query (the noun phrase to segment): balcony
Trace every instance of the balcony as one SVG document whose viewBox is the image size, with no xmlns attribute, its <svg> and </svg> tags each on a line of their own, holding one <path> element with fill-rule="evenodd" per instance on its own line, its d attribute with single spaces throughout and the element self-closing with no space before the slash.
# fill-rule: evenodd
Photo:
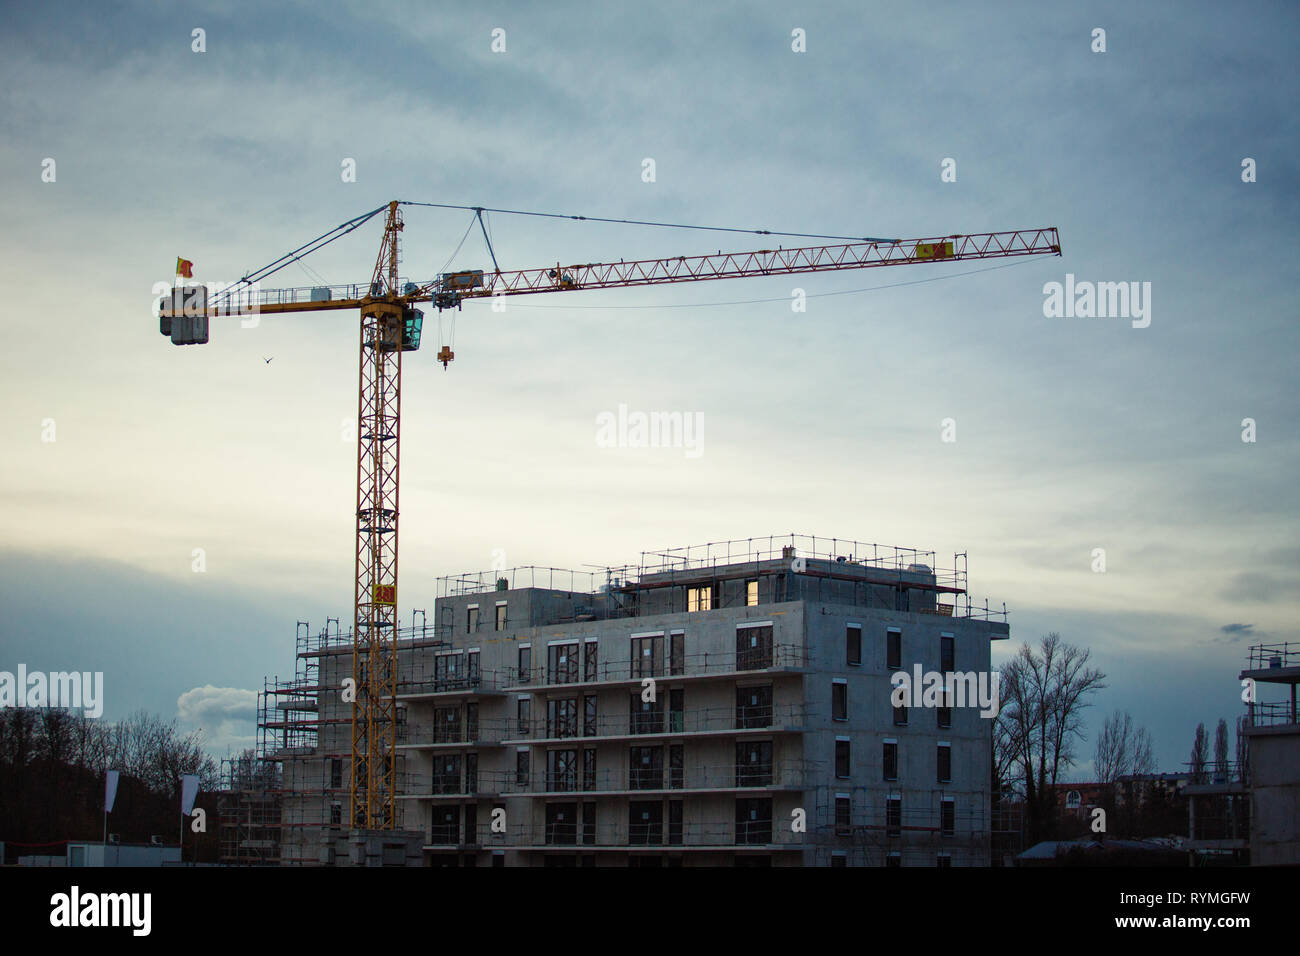
<svg viewBox="0 0 1300 956">
<path fill-rule="evenodd" d="M 801 851 L 805 849 L 805 834 L 790 832 L 789 827 L 777 827 L 770 820 L 738 823 L 675 823 L 671 821 L 631 824 L 624 822 L 602 822 L 595 824 L 552 823 L 534 827 L 511 827 L 502 832 L 492 832 L 491 824 L 478 824 L 472 844 L 485 849 L 559 849 L 589 851 L 621 851 L 626 852 L 674 850 L 769 850 Z"/>
<path fill-rule="evenodd" d="M 462 765 L 459 770 L 428 773 L 405 772 L 398 775 L 399 798 L 424 800 L 478 798 L 489 798 L 497 796 L 504 792 L 507 785 L 515 781 L 515 773 L 507 771 L 487 771 L 468 769 Z"/>
<path fill-rule="evenodd" d="M 533 772 L 525 780 L 509 773 L 502 794 L 539 796 L 561 793 L 585 793 L 595 795 L 665 794 L 691 791 L 722 792 L 784 790 L 802 790 L 806 781 L 814 780 L 812 763 L 803 759 L 769 763 L 686 768 L 657 765 L 601 770 L 591 773 L 578 768 L 554 772 Z"/>
<path fill-rule="evenodd" d="M 411 674 L 398 681 L 397 695 L 400 700 L 418 700 L 439 695 L 449 697 L 456 696 L 489 695 L 499 694 L 505 685 L 503 681 L 506 675 L 501 672 L 462 669 L 454 671 L 429 675 Z"/>
<path fill-rule="evenodd" d="M 575 722 L 549 722 L 540 718 L 522 722 L 512 718 L 505 721 L 504 735 L 499 742 L 506 744 L 551 744 L 572 741 L 591 743 L 702 735 L 728 736 L 748 732 L 770 734 L 803 732 L 807 726 L 806 708 L 802 703 L 791 704 L 687 709 L 683 711 L 637 712 L 600 715 L 591 720 L 581 717 Z"/>
<path fill-rule="evenodd" d="M 598 662 L 591 670 L 581 673 L 571 664 L 550 673 L 546 667 L 533 667 L 523 671 L 516 668 L 506 668 L 500 688 L 514 690 L 586 685 L 638 683 L 647 678 L 704 678 L 775 670 L 798 672 L 811 665 L 811 655 L 803 645 L 791 642 L 773 644 L 736 651 L 703 652 L 685 655 L 675 662 L 670 655 L 662 655 L 648 660 L 642 659 Z"/>
<path fill-rule="evenodd" d="M 465 720 L 433 724 L 413 724 L 408 721 L 398 725 L 396 735 L 397 745 L 409 749 L 431 749 L 441 747 L 451 748 L 469 746 L 498 746 L 506 737 L 509 725 L 515 723 L 504 718 L 481 718 L 475 721 Z"/>
</svg>

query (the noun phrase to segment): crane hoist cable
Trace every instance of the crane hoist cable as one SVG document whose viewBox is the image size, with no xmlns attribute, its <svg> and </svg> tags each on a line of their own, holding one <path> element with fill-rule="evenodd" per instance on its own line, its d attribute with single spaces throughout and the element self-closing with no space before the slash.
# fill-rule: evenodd
<svg viewBox="0 0 1300 956">
<path fill-rule="evenodd" d="M 500 270 L 483 215 L 493 212 L 509 215 L 690 230 L 850 241 L 890 243 L 900 241 L 895 239 L 777 231 L 764 229 L 749 229 L 565 214 L 466 205 L 407 201 L 398 201 L 399 205 L 433 208 L 466 210 L 474 213 L 465 236 L 477 220 L 481 228 L 496 271 Z M 301 264 L 303 258 L 357 229 L 387 209 L 385 205 L 353 218 L 288 252 L 262 267 L 248 273 L 215 294 L 208 303 L 211 308 L 220 309 L 231 296 L 237 295 L 240 290 L 274 274 L 293 262 Z"/>
<path fill-rule="evenodd" d="M 472 228 L 476 220 L 472 217 L 469 222 L 463 235 L 455 248 L 442 267 L 437 273 L 445 273 L 460 251 Z"/>
<path fill-rule="evenodd" d="M 501 270 L 497 262 L 490 238 L 483 218 L 483 209 L 479 207 L 476 211 L 476 216 L 482 231 L 489 254 L 492 259 L 495 271 L 499 274 Z"/>
<path fill-rule="evenodd" d="M 251 285 L 281 270 L 292 262 L 297 261 L 355 230 L 388 208 L 387 204 L 371 211 L 348 220 L 260 268 L 247 274 L 217 293 L 209 304 L 210 308 L 220 308 L 223 304 L 223 299 L 237 293 L 242 287 Z"/>
<path fill-rule="evenodd" d="M 857 242 L 893 243 L 900 240 L 887 238 L 787 232 L 762 229 L 750 229 L 731 227 L 721 227 L 675 223 L 552 213 L 449 204 L 408 201 L 399 201 L 399 205 L 451 209 L 462 209 L 478 213 L 491 212 L 514 215 L 558 219 L 691 230 L 807 238 L 830 239 Z"/>
</svg>

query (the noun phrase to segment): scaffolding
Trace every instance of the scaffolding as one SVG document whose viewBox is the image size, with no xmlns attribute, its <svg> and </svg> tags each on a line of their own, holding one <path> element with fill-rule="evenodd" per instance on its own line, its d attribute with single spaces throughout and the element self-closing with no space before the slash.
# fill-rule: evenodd
<svg viewBox="0 0 1300 956">
<path fill-rule="evenodd" d="M 836 788 L 819 788 L 818 816 L 826 822 L 816 827 L 813 841 L 826 856 L 843 855 L 848 866 L 926 866 L 945 865 L 990 866 L 995 834 L 1001 835 L 1002 820 L 991 820 L 982 801 L 970 803 L 970 795 L 936 792 L 931 806 L 904 805 L 902 800 L 890 801 L 886 790 L 858 786 L 836 792 Z M 838 813 L 832 796 L 848 798 L 849 814 Z M 831 861 L 818 858 L 819 865 Z"/>
<path fill-rule="evenodd" d="M 1183 791 L 1187 802 L 1187 837 L 1185 844 L 1192 866 L 1248 865 L 1250 857 L 1251 812 L 1252 808 L 1249 767 L 1245 761 L 1207 761 L 1204 765 L 1188 764 L 1187 784 Z"/>
<path fill-rule="evenodd" d="M 352 675 L 352 633 L 341 628 L 338 618 L 328 618 L 324 627 L 314 631 L 307 621 L 296 624 L 294 676 L 290 679 L 266 678 L 257 700 L 257 746 L 247 755 L 223 762 L 223 782 L 219 799 L 222 861 L 235 865 L 319 866 L 333 863 L 335 849 L 346 834 L 348 820 L 351 708 L 339 692 L 343 677 Z M 412 652 L 439 645 L 422 609 L 415 609 L 410 626 L 398 628 L 399 694 L 420 691 L 428 656 Z M 397 710 L 399 736 L 405 739 L 404 706 Z M 398 755 L 398 773 L 403 772 L 404 759 Z"/>
<path fill-rule="evenodd" d="M 593 596 L 591 602 L 575 614 L 575 621 L 638 616 L 643 612 L 638 598 L 643 592 L 708 583 L 716 588 L 719 581 L 743 578 L 767 580 L 776 600 L 793 599 L 792 575 L 889 589 L 896 593 L 917 592 L 927 595 L 909 610 L 970 619 L 1007 621 L 1007 607 L 975 602 L 968 591 L 968 555 L 964 552 L 954 553 L 951 565 L 940 567 L 934 551 L 814 535 L 789 534 L 722 541 L 642 552 L 636 561 L 619 565 L 592 565 L 598 570 L 590 572 L 530 565 L 443 576 L 436 580 L 439 599 L 534 588 Z M 438 633 L 449 633 L 452 621 L 438 621 Z"/>
<path fill-rule="evenodd" d="M 319 750 L 322 725 L 339 721 L 326 719 L 320 713 L 320 660 L 324 649 L 344 643 L 337 619 L 328 619 L 325 628 L 313 633 L 308 622 L 297 621 L 295 640 L 295 669 L 293 679 L 267 678 L 257 700 L 257 749 L 223 763 L 223 780 L 219 797 L 221 862 L 236 865 L 290 865 L 318 861 L 320 854 L 309 831 L 319 830 L 320 823 L 310 808 L 322 802 L 326 787 L 302 772 Z"/>
<path fill-rule="evenodd" d="M 275 764 L 259 760 L 255 753 L 246 753 L 240 757 L 223 760 L 221 766 L 221 785 L 218 797 L 219 835 L 219 859 L 222 864 L 250 866 L 279 864 L 281 814 L 279 768 Z"/>
<path fill-rule="evenodd" d="M 438 578 L 440 599 L 530 587 L 568 594 L 559 604 L 576 621 L 666 613 L 659 605 L 685 597 L 663 588 L 690 587 L 695 581 L 725 581 L 705 608 L 726 606 L 755 579 L 765 580 L 769 601 L 798 599 L 801 592 L 853 589 L 868 605 L 902 596 L 901 609 L 959 617 L 1006 618 L 1006 611 L 973 605 L 967 592 L 966 554 L 955 554 L 950 568 L 937 568 L 934 552 L 807 535 L 741 539 L 641 553 L 638 561 L 588 572 L 529 566 Z M 338 691 L 352 674 L 353 635 L 331 617 L 320 630 L 297 621 L 293 677 L 265 679 L 257 703 L 257 750 L 227 764 L 221 804 L 221 859 L 232 864 L 302 866 L 332 864 L 350 822 L 351 707 Z M 806 646 L 777 643 L 759 633 L 755 647 L 733 652 L 687 654 L 662 635 L 663 645 L 635 662 L 598 660 L 585 654 L 560 671 L 552 661 L 533 660 L 526 672 L 506 664 L 493 671 L 482 669 L 473 648 L 452 649 L 448 627 L 415 608 L 409 627 L 398 626 L 395 725 L 399 742 L 395 779 L 408 779 L 404 750 L 414 742 L 406 724 L 407 706 L 435 694 L 493 695 L 556 683 L 639 680 L 651 676 L 674 676 L 785 668 L 794 673 L 811 665 Z M 903 829 L 912 839 L 904 849 L 934 859 L 955 844 L 936 808 L 922 812 L 909 806 Z M 462 724 L 444 728 L 448 742 L 531 738 L 543 728 L 511 726 L 509 721 L 478 720 L 476 700 Z M 880 819 L 858 821 L 854 846 L 888 856 L 894 829 L 878 807 Z M 965 820 L 965 809 L 956 823 L 959 832 L 978 834 L 969 850 L 988 859 L 989 820 Z M 735 769 L 716 768 L 721 780 Z M 729 722 L 726 713 L 709 719 Z M 402 816 L 416 808 L 406 803 Z"/>
</svg>

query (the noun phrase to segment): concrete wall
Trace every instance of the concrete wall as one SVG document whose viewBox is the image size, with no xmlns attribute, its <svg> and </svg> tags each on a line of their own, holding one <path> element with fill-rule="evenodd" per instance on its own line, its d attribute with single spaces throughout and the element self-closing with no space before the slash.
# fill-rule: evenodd
<svg viewBox="0 0 1300 956">
<path fill-rule="evenodd" d="M 1260 728 L 1250 731 L 1250 783 L 1252 798 L 1251 835 L 1251 865 L 1300 865 L 1300 728 L 1286 727 L 1282 728 Z"/>
<path fill-rule="evenodd" d="M 850 581 L 760 575 L 760 605 L 745 607 L 744 577 L 720 585 L 713 610 L 611 618 L 608 595 L 523 588 L 440 599 L 432 616 L 448 648 L 404 648 L 399 656 L 401 681 L 431 680 L 435 655 L 477 649 L 482 682 L 478 688 L 403 696 L 406 736 L 399 743 L 399 769 L 424 793 L 440 756 L 452 752 L 477 753 L 481 792 L 499 797 L 400 798 L 401 826 L 429 834 L 431 821 L 446 807 L 474 805 L 482 850 L 426 849 L 426 862 L 471 856 L 478 865 L 491 865 L 500 845 L 507 865 L 543 865 L 549 852 L 518 849 L 519 843 L 543 837 L 549 804 L 573 804 L 580 821 L 583 803 L 595 803 L 598 839 L 626 839 L 631 802 L 661 801 L 666 832 L 671 801 L 682 801 L 684 825 L 732 844 L 738 798 L 771 797 L 774 842 L 804 845 L 798 852 L 737 847 L 708 851 L 662 846 L 650 854 L 680 857 L 682 865 L 731 863 L 760 854 L 776 865 L 827 865 L 838 852 L 852 865 L 882 865 L 890 852 L 901 852 L 904 865 L 934 865 L 941 851 L 956 865 L 987 865 L 989 723 L 972 708 L 954 708 L 952 728 L 939 729 L 935 709 L 913 709 L 906 727 L 895 727 L 885 650 L 888 627 L 901 630 L 903 667 L 939 671 L 941 634 L 954 635 L 957 671 L 988 672 L 990 639 L 1006 635 L 1005 625 L 895 609 L 894 591 Z M 646 740 L 569 739 L 545 744 L 521 736 L 515 721 L 519 696 L 530 699 L 532 721 L 545 724 L 548 699 L 575 699 L 580 734 L 586 695 L 596 696 L 601 735 L 628 734 L 630 695 L 642 687 L 632 674 L 632 634 L 663 633 L 665 670 L 654 686 L 666 712 L 673 689 L 684 690 L 685 722 L 682 732 Z M 346 647 L 321 657 L 320 738 L 316 753 L 286 762 L 286 785 L 300 791 L 300 817 L 324 825 L 335 863 L 351 854 L 346 842 L 349 764 L 342 758 L 342 792 L 327 793 L 331 755 L 350 750 L 350 710 L 336 690 L 352 668 Z M 707 772 L 730 793 L 605 793 L 626 788 L 632 746 L 662 746 L 667 779 L 670 743 L 682 744 L 688 788 Z M 581 780 L 583 749 L 595 749 L 600 790 L 530 797 L 544 776 L 550 749 L 576 750 Z M 601 667 L 594 685 L 556 687 L 545 684 L 549 643 L 596 640 Z M 736 793 L 733 786 L 737 742 L 771 742 L 776 788 Z M 477 746 L 431 747 L 436 709 L 464 707 L 476 702 L 482 740 Z M 735 674 L 738 625 L 771 623 L 776 667 L 762 673 Z M 734 724 L 737 686 L 770 685 L 778 727 L 737 735 Z M 893 839 L 883 836 L 885 798 L 893 792 L 902 796 L 904 825 L 923 827 Z M 625 865 L 643 852 L 578 847 L 571 853 L 601 865 Z M 842 839 L 834 834 L 835 794 L 850 793 L 856 834 Z M 669 636 L 676 629 L 685 633 L 686 674 L 668 674 Z M 850 666 L 845 659 L 845 628 L 851 622 L 863 625 L 862 663 Z M 848 780 L 835 777 L 835 737 L 849 737 L 853 762 Z M 831 720 L 832 682 L 840 678 L 848 687 L 848 721 Z M 899 741 L 899 780 L 882 780 L 883 741 Z M 943 797 L 954 799 L 957 835 L 945 838 L 936 833 Z M 952 781 L 937 782 L 936 749 L 940 740 L 951 743 Z M 642 612 L 659 600 L 682 608 L 685 599 L 662 590 L 642 593 Z M 530 752 L 530 782 L 519 786 L 513 776 L 520 747 Z M 534 676 L 517 674 L 518 650 L 530 644 Z M 487 833 L 495 805 L 506 810 L 507 833 Z M 342 802 L 344 827 L 329 831 L 329 803 Z M 331 860 L 331 852 L 303 844 L 301 856 Z M 496 631 L 496 602 L 506 601 L 506 627 Z M 479 605 L 479 627 L 467 628 L 469 604 Z M 698 726 L 727 730 L 718 736 L 695 736 Z M 319 842 L 321 832 L 303 828 L 303 843 Z M 774 603 L 785 592 L 802 599 Z M 431 690 L 433 685 L 416 683 L 406 690 Z M 806 833 L 791 827 L 802 816 Z M 793 721 L 797 733 L 780 729 Z"/>
<path fill-rule="evenodd" d="M 808 640 L 816 665 L 805 681 L 805 698 L 815 719 L 804 745 L 809 757 L 827 771 L 810 797 L 816 804 L 818 826 L 833 830 L 834 796 L 845 793 L 850 795 L 853 824 L 876 828 L 884 823 L 886 799 L 895 794 L 901 797 L 904 828 L 938 826 L 942 799 L 953 798 L 956 832 L 952 838 L 905 828 L 901 839 L 838 840 L 820 852 L 818 862 L 825 863 L 835 848 L 847 852 L 851 864 L 882 865 L 888 852 L 901 852 L 903 865 L 934 865 L 939 852 L 951 853 L 952 865 L 988 865 L 986 851 L 972 845 L 972 837 L 982 837 L 988 826 L 991 751 L 990 720 L 979 716 L 977 707 L 953 708 L 950 729 L 939 728 L 937 709 L 909 709 L 906 726 L 896 726 L 890 697 L 892 669 L 886 666 L 887 634 L 892 627 L 901 633 L 901 665 L 910 674 L 918 662 L 923 671 L 940 671 L 940 637 L 949 633 L 955 640 L 955 670 L 987 673 L 990 665 L 989 629 L 980 622 L 921 614 L 836 605 L 810 605 L 807 617 Z M 848 721 L 831 720 L 832 683 L 838 678 L 847 681 Z M 835 777 L 835 742 L 837 737 L 849 737 L 851 762 L 849 780 Z M 847 664 L 846 633 L 849 624 L 862 625 L 862 664 Z M 884 780 L 884 743 L 897 740 L 898 780 Z M 938 782 L 938 743 L 951 744 L 951 783 Z"/>
</svg>

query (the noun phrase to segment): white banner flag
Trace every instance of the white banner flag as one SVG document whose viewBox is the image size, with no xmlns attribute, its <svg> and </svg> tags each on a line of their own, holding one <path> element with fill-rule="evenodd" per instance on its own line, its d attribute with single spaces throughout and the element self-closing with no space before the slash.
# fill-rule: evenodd
<svg viewBox="0 0 1300 956">
<path fill-rule="evenodd" d="M 119 771 L 115 770 L 108 770 L 106 774 L 104 805 L 104 812 L 108 813 L 112 812 L 115 801 L 119 778 Z"/>
<path fill-rule="evenodd" d="M 182 795 L 181 799 L 182 815 L 187 815 L 191 814 L 198 793 L 199 781 L 198 775 L 187 774 L 182 776 Z"/>
</svg>

